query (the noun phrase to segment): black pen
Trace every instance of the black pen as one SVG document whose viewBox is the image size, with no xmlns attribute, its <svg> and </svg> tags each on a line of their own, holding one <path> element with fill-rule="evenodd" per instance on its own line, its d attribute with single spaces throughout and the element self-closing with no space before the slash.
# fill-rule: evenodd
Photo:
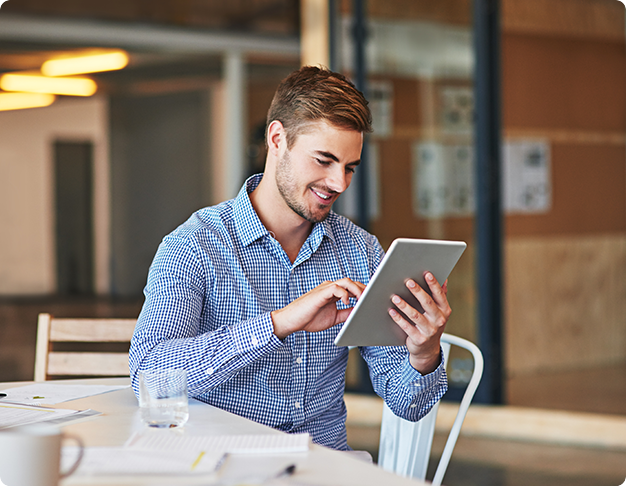
<svg viewBox="0 0 626 486">
<path fill-rule="evenodd" d="M 0 398 L 3 398 L 7 396 L 8 395 L 4 393 L 0 393 Z"/>
<path fill-rule="evenodd" d="M 296 466 L 295 464 L 291 464 L 274 476 L 274 478 L 278 478 L 288 476 L 290 476 L 295 472 Z"/>
</svg>

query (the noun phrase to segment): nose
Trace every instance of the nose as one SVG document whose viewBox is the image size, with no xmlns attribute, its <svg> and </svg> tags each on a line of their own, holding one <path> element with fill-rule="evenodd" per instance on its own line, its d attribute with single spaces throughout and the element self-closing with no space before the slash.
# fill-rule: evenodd
<svg viewBox="0 0 626 486">
<path fill-rule="evenodd" d="M 327 177 L 326 182 L 327 185 L 330 190 L 340 194 L 344 192 L 347 188 L 349 186 L 352 174 L 351 172 L 347 172 L 340 164 L 335 164 L 337 165 L 329 176 Z"/>
</svg>

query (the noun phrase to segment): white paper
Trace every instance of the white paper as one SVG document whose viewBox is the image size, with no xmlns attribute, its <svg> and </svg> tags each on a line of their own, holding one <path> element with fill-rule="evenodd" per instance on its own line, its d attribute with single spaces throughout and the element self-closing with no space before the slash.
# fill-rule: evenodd
<svg viewBox="0 0 626 486">
<path fill-rule="evenodd" d="M 269 434 L 247 435 L 199 436 L 177 436 L 170 434 L 156 434 L 148 432 L 133 436 L 126 445 L 130 448 L 136 448 L 156 450 L 189 450 L 220 451 L 233 454 L 268 453 L 289 453 L 306 452 L 309 448 L 309 434 Z"/>
<path fill-rule="evenodd" d="M 524 214 L 539 213 L 547 213 L 551 208 L 552 193 L 551 170 L 551 154 L 549 142 L 537 140 L 515 140 L 506 142 L 503 147 L 503 207 L 509 213 L 520 213 Z"/>
<path fill-rule="evenodd" d="M 130 387 L 127 385 L 118 386 L 102 385 L 74 385 L 57 383 L 43 382 L 1 390 L 0 391 L 8 395 L 4 398 L 0 399 L 0 404 L 2 401 L 34 405 L 40 405 L 38 404 L 50 405 L 78 399 L 101 394 Z"/>
<path fill-rule="evenodd" d="M 17 404 L 0 403 L 0 429 L 29 424 L 47 421 L 54 421 L 60 418 L 65 418 L 76 413 L 76 410 L 55 409 L 32 406 Z"/>
<path fill-rule="evenodd" d="M 475 166 L 472 146 L 467 144 L 460 144 L 450 145 L 433 142 L 415 143 L 413 149 L 413 208 L 415 214 L 425 218 L 439 218 L 451 216 L 463 217 L 472 215 L 475 210 L 474 170 Z"/>
<path fill-rule="evenodd" d="M 89 447 L 84 449 L 84 454 L 78 469 L 74 474 L 81 475 L 118 475 L 122 476 L 131 475 L 162 475 L 173 474 L 177 475 L 194 474 L 209 474 L 215 472 L 222 464 L 224 457 L 224 453 L 186 450 L 155 450 L 133 449 L 121 447 Z M 62 451 L 62 468 L 66 469 L 72 465 L 78 454 L 78 447 L 64 447 Z"/>
</svg>

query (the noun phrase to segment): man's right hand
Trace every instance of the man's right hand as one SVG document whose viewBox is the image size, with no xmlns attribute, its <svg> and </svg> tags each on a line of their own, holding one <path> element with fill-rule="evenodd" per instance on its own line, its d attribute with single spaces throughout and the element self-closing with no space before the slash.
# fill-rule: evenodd
<svg viewBox="0 0 626 486">
<path fill-rule="evenodd" d="M 352 307 L 338 310 L 336 304 L 340 300 L 349 306 L 349 297 L 359 298 L 365 288 L 365 284 L 346 278 L 333 282 L 324 282 L 283 308 L 272 312 L 271 316 L 274 324 L 274 333 L 280 340 L 297 331 L 304 330 L 310 332 L 322 331 L 346 320 L 352 310 Z"/>
</svg>

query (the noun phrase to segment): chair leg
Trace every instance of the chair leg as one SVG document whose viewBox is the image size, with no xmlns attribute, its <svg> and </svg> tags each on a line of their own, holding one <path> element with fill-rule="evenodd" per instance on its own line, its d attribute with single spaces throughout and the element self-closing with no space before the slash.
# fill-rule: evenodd
<svg viewBox="0 0 626 486">
<path fill-rule="evenodd" d="M 38 319 L 37 337 L 35 362 L 34 379 L 36 381 L 44 381 L 47 379 L 48 359 L 49 349 L 50 327 L 51 315 L 46 313 L 40 313 Z"/>
</svg>

